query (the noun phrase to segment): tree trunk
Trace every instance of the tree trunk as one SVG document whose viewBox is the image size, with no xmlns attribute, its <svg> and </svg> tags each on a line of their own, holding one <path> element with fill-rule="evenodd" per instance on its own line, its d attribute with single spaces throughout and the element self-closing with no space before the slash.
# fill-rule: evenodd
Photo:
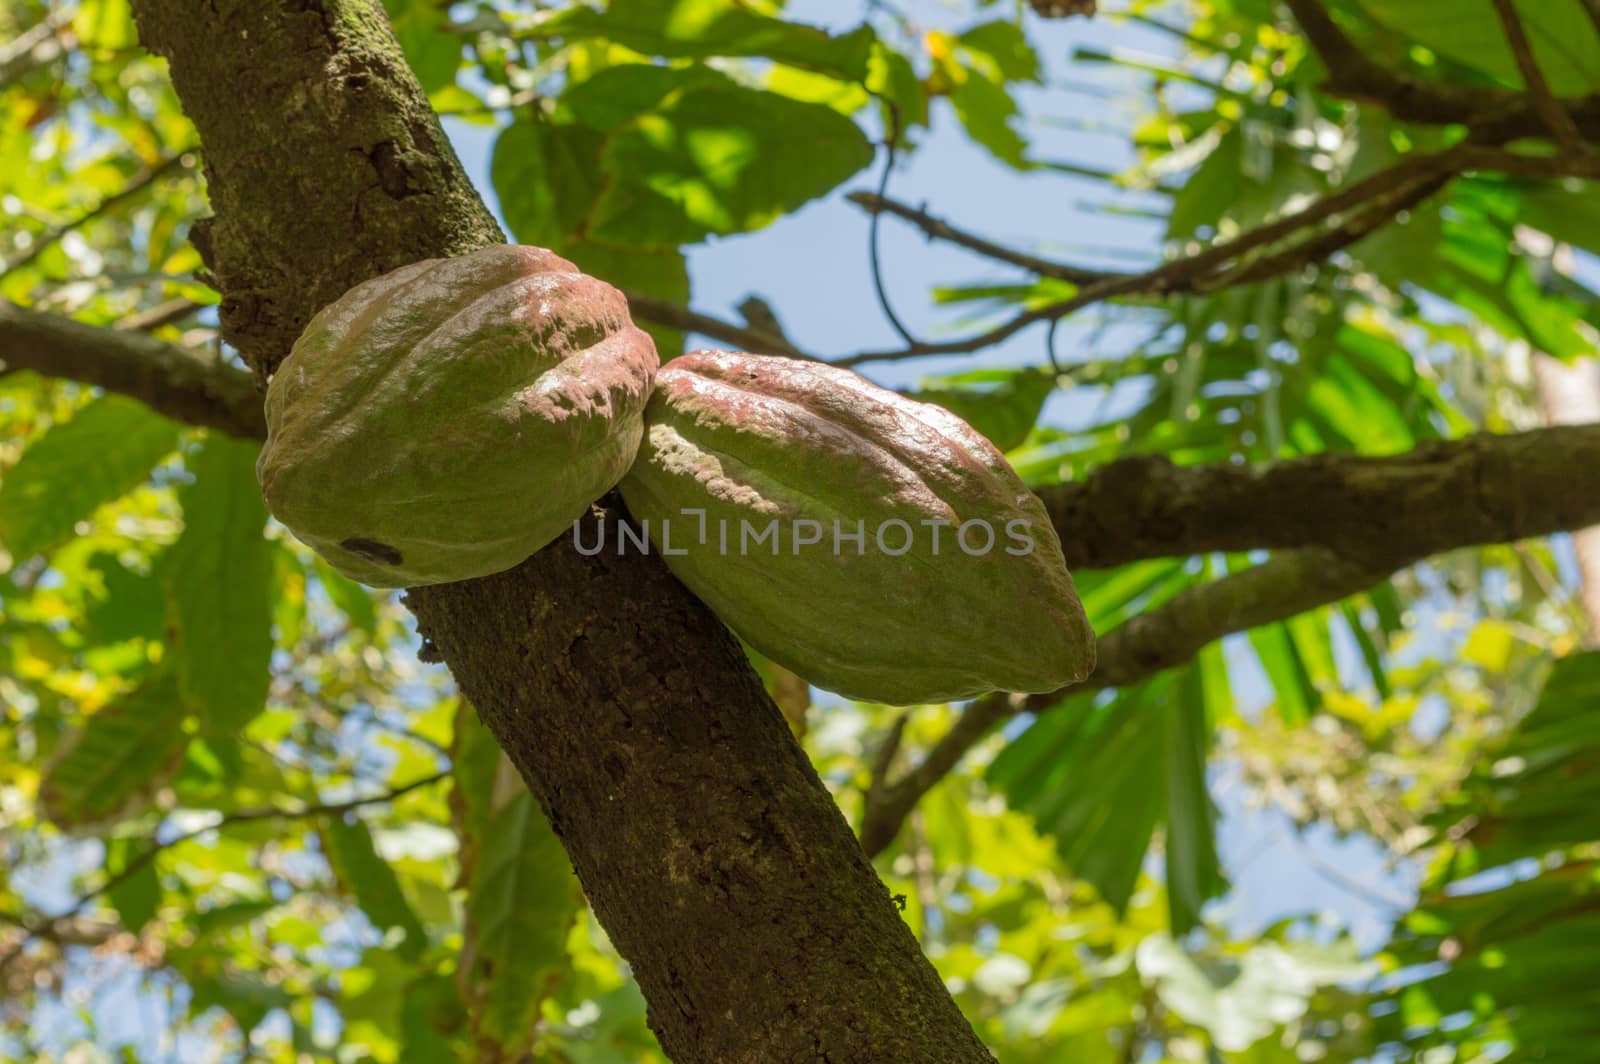
<svg viewBox="0 0 1600 1064">
<path fill-rule="evenodd" d="M 527 780 L 565 844 L 596 913 L 635 971 L 662 1046 L 676 1061 L 990 1061 L 946 991 L 734 640 L 651 556 L 580 556 L 564 538 L 508 574 L 410 593 L 420 627 Z M 201 135 L 213 218 L 192 234 L 222 292 L 223 332 L 263 377 L 280 361 L 311 314 L 355 283 L 416 259 L 461 253 L 502 238 L 464 176 L 374 0 L 134 0 L 143 43 L 169 60 L 176 89 Z M 615 510 L 590 519 L 615 529 Z"/>
</svg>

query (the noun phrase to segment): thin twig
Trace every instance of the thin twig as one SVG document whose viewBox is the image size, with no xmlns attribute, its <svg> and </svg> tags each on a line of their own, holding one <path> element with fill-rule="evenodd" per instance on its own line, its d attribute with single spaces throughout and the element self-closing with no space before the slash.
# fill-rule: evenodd
<svg viewBox="0 0 1600 1064">
<path fill-rule="evenodd" d="M 119 331 L 147 332 L 183 320 L 198 311 L 204 304 L 185 298 L 176 298 L 139 312 L 127 316 L 116 322 L 113 327 Z"/>
<path fill-rule="evenodd" d="M 1511 0 L 1492 0 L 1519 70 L 1532 97 L 1533 105 L 1541 120 L 1557 142 L 1568 154 L 1579 155 L 1586 150 L 1580 133 L 1571 115 L 1555 97 L 1540 68 L 1521 20 Z"/>
<path fill-rule="evenodd" d="M 741 326 L 698 312 L 667 300 L 630 291 L 624 293 L 634 316 L 642 320 L 687 332 L 698 333 L 733 345 L 744 351 L 755 353 L 772 353 L 807 359 L 815 358 L 797 348 L 785 338 L 763 330 Z"/>
<path fill-rule="evenodd" d="M 34 938 L 46 936 L 48 927 L 77 916 L 94 901 L 131 879 L 165 851 L 206 834 L 234 824 L 273 819 L 289 820 L 338 815 L 372 805 L 392 802 L 413 791 L 440 781 L 449 775 L 448 771 L 441 771 L 377 795 L 334 803 L 313 805 L 291 810 L 268 808 L 238 811 L 225 815 L 213 823 L 190 830 L 165 841 L 157 842 L 127 862 L 120 871 L 109 877 L 97 887 L 78 897 L 68 909 L 48 919 L 42 926 L 33 928 L 0 960 L 0 972 L 4 971 Z"/>
<path fill-rule="evenodd" d="M 959 229 L 928 213 L 877 194 L 866 192 L 853 192 L 844 197 L 876 217 L 880 213 L 892 214 L 913 224 L 931 240 L 944 241 L 996 260 L 1020 267 L 1041 276 L 1059 279 L 1078 284 L 1090 284 L 1123 275 L 1056 262 L 1011 249 Z"/>
<path fill-rule="evenodd" d="M 127 184 L 124 188 L 106 197 L 80 216 L 38 235 L 28 249 L 15 258 L 0 265 L 0 279 L 30 263 L 46 250 L 70 233 L 145 190 L 173 169 L 181 164 L 192 149 L 184 149 L 166 157 Z"/>
<path fill-rule="evenodd" d="M 1462 143 L 1441 151 L 1408 156 L 1389 168 L 1328 194 L 1304 208 L 1229 240 L 1139 274 L 1113 276 L 1085 287 L 1071 297 L 1021 313 L 988 331 L 946 342 L 911 344 L 899 349 L 866 352 L 838 360 L 834 364 L 845 366 L 931 355 L 970 353 L 1000 342 L 1038 322 L 1053 320 L 1107 299 L 1136 295 L 1167 295 L 1211 288 L 1234 267 L 1255 281 L 1283 274 L 1313 261 L 1307 257 L 1329 245 L 1341 247 L 1377 227 L 1382 221 L 1417 202 L 1405 193 L 1428 187 L 1441 188 L 1450 177 L 1471 170 L 1489 170 L 1531 177 L 1600 177 L 1600 162 L 1592 158 L 1528 156 L 1478 144 Z M 1244 271 L 1243 257 L 1274 245 L 1307 228 L 1325 223 L 1370 204 L 1353 222 L 1332 222 L 1332 230 L 1303 244 L 1299 249 L 1270 258 L 1272 274 L 1254 264 Z"/>
<path fill-rule="evenodd" d="M 874 211 L 869 219 L 868 244 L 870 272 L 876 298 L 885 317 L 904 343 L 913 347 L 920 346 L 922 342 L 915 337 L 894 310 L 888 295 L 882 269 L 879 233 L 880 214 Z M 900 127 L 899 110 L 892 100 L 885 99 L 890 128 L 885 147 L 885 160 L 876 196 L 882 200 L 886 195 L 896 161 Z"/>
</svg>

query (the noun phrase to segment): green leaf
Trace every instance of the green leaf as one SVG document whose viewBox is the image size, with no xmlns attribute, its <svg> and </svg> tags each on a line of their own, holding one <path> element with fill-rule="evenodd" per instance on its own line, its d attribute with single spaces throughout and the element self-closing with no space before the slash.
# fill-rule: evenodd
<svg viewBox="0 0 1600 1064">
<path fill-rule="evenodd" d="M 244 1033 L 252 1032 L 272 1010 L 289 1007 L 293 999 L 282 986 L 267 981 L 264 976 L 251 972 L 234 972 L 222 975 L 187 973 L 187 981 L 192 991 L 191 1010 L 196 1015 L 212 1007 L 219 1007 L 229 1014 Z"/>
<path fill-rule="evenodd" d="M 1031 370 L 1014 371 L 997 370 L 970 372 L 942 378 L 909 394 L 911 398 L 940 405 L 964 419 L 1004 452 L 1021 446 L 1031 432 L 1045 401 L 1055 389 L 1055 376 L 1051 372 Z"/>
<path fill-rule="evenodd" d="M 375 633 L 377 624 L 377 610 L 372 591 L 337 572 L 318 556 L 315 561 L 315 567 L 321 586 L 335 606 L 342 611 L 354 627 L 370 635 Z"/>
<path fill-rule="evenodd" d="M 658 107 L 629 121 L 612 135 L 604 152 L 604 167 L 609 179 L 594 211 L 589 232 L 592 237 L 625 243 L 671 245 L 696 241 L 711 233 L 726 234 L 757 229 L 828 191 L 870 163 L 874 152 L 865 137 L 851 121 L 828 106 L 802 103 L 774 94 L 730 85 L 689 87 L 668 96 Z"/>
<path fill-rule="evenodd" d="M 263 709 L 270 681 L 269 664 L 272 649 L 273 569 L 271 545 L 263 536 L 266 514 L 254 473 L 257 446 L 212 434 L 188 463 L 195 480 L 180 493 L 185 529 L 173 549 L 167 574 L 178 680 L 185 702 L 194 707 L 205 729 L 226 733 L 239 729 Z"/>
<path fill-rule="evenodd" d="M 462 51 L 462 37 L 450 29 L 448 8 L 430 0 L 384 0 L 384 4 L 405 57 L 426 93 L 430 94 L 454 82 Z"/>
<path fill-rule="evenodd" d="M 1218 646 L 1207 647 L 1216 659 L 1204 665 L 1197 662 L 1185 668 L 1176 685 L 1177 698 L 1166 710 L 1166 790 L 1167 800 L 1166 875 L 1171 930 L 1180 935 L 1199 925 L 1203 903 L 1220 892 L 1223 885 L 1215 848 L 1215 815 L 1206 782 L 1206 763 L 1212 737 L 1208 718 L 1207 668 L 1225 684 L 1225 671 Z M 1224 700 L 1215 709 L 1223 712 L 1230 703 L 1223 689 Z"/>
<path fill-rule="evenodd" d="M 867 25 L 837 37 L 817 28 L 758 14 L 732 0 L 612 0 L 604 12 L 575 4 L 539 24 L 539 35 L 560 36 L 569 40 L 588 36 L 600 37 L 648 54 L 690 58 L 759 56 L 852 81 L 864 81 L 875 34 Z"/>
<path fill-rule="evenodd" d="M 122 496 L 143 481 L 151 469 L 177 447 L 179 427 L 136 401 L 119 396 L 104 396 L 88 403 L 70 419 L 54 426 L 33 442 L 0 481 L 0 534 L 16 563 L 58 544 L 72 535 L 76 523 L 91 516 L 98 507 Z"/>
<path fill-rule="evenodd" d="M 720 72 L 706 66 L 670 67 L 641 63 L 626 63 L 604 68 L 587 78 L 567 88 L 560 98 L 556 117 L 580 123 L 600 131 L 609 131 L 638 116 L 657 108 L 670 95 L 695 87 L 734 87 L 737 83 Z"/>
<path fill-rule="evenodd" d="M 189 740 L 183 726 L 187 712 L 172 676 L 164 673 L 100 709 L 66 739 L 45 773 L 39 793 L 43 814 L 60 828 L 73 829 L 125 817 L 178 770 Z"/>
<path fill-rule="evenodd" d="M 538 120 L 517 122 L 505 128 L 495 142 L 490 171 L 502 213 L 515 238 L 522 243 L 560 249 L 567 239 L 581 229 L 599 194 L 594 175 L 599 166 L 604 139 L 600 133 L 583 125 L 559 124 Z"/>
<path fill-rule="evenodd" d="M 384 929 L 399 929 L 404 935 L 399 954 L 410 961 L 418 958 L 427 943 L 426 933 L 404 894 L 394 870 L 376 851 L 370 831 L 364 822 L 358 819 L 348 822 L 341 818 L 330 818 L 322 824 L 319 833 L 329 863 L 339 883 L 353 894 L 357 903 L 375 926 Z"/>
<path fill-rule="evenodd" d="M 1361 0 L 1361 4 L 1378 20 L 1445 57 L 1486 72 L 1510 84 L 1522 86 L 1522 78 L 1492 0 L 1455 0 L 1444 18 L 1437 0 Z M 1535 57 L 1550 88 L 1558 95 L 1580 95 L 1600 87 L 1600 31 L 1579 2 L 1552 0 L 1513 0 Z"/>
<path fill-rule="evenodd" d="M 576 879 L 564 851 L 534 799 L 471 708 L 463 705 L 458 713 L 454 774 L 468 892 L 466 907 L 467 960 L 472 964 L 467 982 L 474 996 L 468 1007 L 476 1034 L 500 1046 L 510 1058 L 526 1051 L 542 1001 L 553 992 L 567 968 L 566 939 L 580 904 Z"/>
<path fill-rule="evenodd" d="M 124 928 L 137 935 L 158 910 L 162 895 L 159 877 L 153 860 L 147 862 L 107 891 L 107 898 L 117 911 Z M 151 843 L 128 838 L 120 838 L 107 842 L 105 872 L 112 877 L 120 876 L 131 860 L 147 851 Z"/>
<path fill-rule="evenodd" d="M 948 98 L 968 136 L 1000 160 L 1018 169 L 1026 169 L 1031 165 L 1026 158 L 1027 142 L 1011 123 L 1020 114 L 1016 103 L 1000 79 L 975 69 L 965 69 L 955 77 Z"/>
<path fill-rule="evenodd" d="M 1011 21 L 997 20 L 978 25 L 963 32 L 958 39 L 962 47 L 971 55 L 975 64 L 986 68 L 986 73 L 1007 81 L 1040 82 L 1040 69 L 1038 57 L 1019 24 Z"/>
</svg>

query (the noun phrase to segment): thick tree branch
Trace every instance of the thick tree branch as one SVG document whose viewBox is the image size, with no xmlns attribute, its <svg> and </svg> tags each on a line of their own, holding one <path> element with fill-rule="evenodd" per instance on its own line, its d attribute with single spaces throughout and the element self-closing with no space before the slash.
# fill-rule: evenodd
<svg viewBox="0 0 1600 1064">
<path fill-rule="evenodd" d="M 1528 135 L 1539 122 L 1539 108 L 1531 95 L 1494 87 L 1448 85 L 1414 78 L 1382 66 L 1339 28 L 1320 0 L 1284 0 L 1330 74 L 1322 89 L 1331 95 L 1377 104 L 1402 120 L 1426 124 L 1459 124 L 1471 126 L 1479 143 L 1496 144 Z M 1589 140 L 1600 141 L 1600 93 L 1560 103 L 1575 126 Z"/>
<path fill-rule="evenodd" d="M 1163 670 L 1185 664 L 1206 645 L 1227 635 L 1280 620 L 1361 592 L 1421 559 L 1448 550 L 1585 528 L 1600 520 L 1600 424 L 1436 443 L 1393 458 L 1322 456 L 1283 462 L 1255 470 L 1225 465 L 1178 468 L 1164 458 L 1129 458 L 1104 467 L 1082 484 L 1041 491 L 1072 566 L 1101 567 L 1180 552 L 1157 544 L 1181 541 L 1204 551 L 1236 551 L 1259 547 L 1288 548 L 1258 566 L 1183 591 L 1158 608 L 1132 618 L 1099 638 L 1096 671 L 1081 684 L 1045 695 L 992 695 L 973 703 L 916 765 L 894 779 L 876 772 L 867 796 L 860 835 L 865 849 L 874 855 L 890 844 L 913 806 L 998 723 L 1019 712 L 1043 712 L 1073 693 L 1138 683 Z"/>
<path fill-rule="evenodd" d="M 1395 456 L 1314 455 L 1255 467 L 1227 464 L 1179 467 L 1163 456 L 1134 456 L 1101 467 L 1079 482 L 1038 488 L 1072 568 L 1106 568 L 1144 559 L 1219 551 L 1320 547 L 1350 558 L 1418 558 L 1460 547 L 1510 541 L 1600 524 L 1600 425 L 1549 427 L 1506 436 L 1486 434 L 1429 443 Z"/>
<path fill-rule="evenodd" d="M 1260 549 L 1323 548 L 1349 558 L 1377 558 L 1393 552 L 1417 558 L 1461 547 L 1508 541 L 1600 524 L 1600 425 L 1586 424 L 1431 442 L 1392 457 L 1322 454 L 1254 466 L 1219 464 L 1180 467 L 1161 455 L 1130 456 L 1097 468 L 1082 480 L 1037 488 L 1073 569 L 1108 568 L 1144 559 Z M 249 438 L 264 437 L 264 420 L 249 375 L 145 335 L 100 328 L 0 302 L 0 364 L 79 381 L 139 399 L 171 418 Z"/>
<path fill-rule="evenodd" d="M 219 362 L 205 360 L 179 347 L 132 330 L 102 328 L 0 301 L 0 363 L 10 370 L 21 369 L 93 385 L 140 400 L 158 412 L 179 421 L 220 430 L 244 438 L 264 438 L 266 426 L 260 399 L 250 375 Z"/>
<path fill-rule="evenodd" d="M 1585 150 L 1581 135 L 1571 114 L 1554 96 L 1539 66 L 1521 20 L 1511 0 L 1492 0 L 1506 36 L 1507 42 L 1532 99 L 1532 105 L 1546 128 L 1567 153 L 1577 155 Z"/>
<path fill-rule="evenodd" d="M 1414 154 L 1373 175 L 1329 193 L 1306 207 L 1228 240 L 1139 274 L 1114 276 L 1086 285 L 1071 297 L 1021 313 L 988 331 L 952 341 L 911 343 L 896 349 L 861 353 L 835 362 L 845 366 L 931 355 L 967 353 L 993 345 L 1038 322 L 1057 320 L 1082 308 L 1117 297 L 1157 296 L 1200 291 L 1279 276 L 1321 260 L 1369 234 L 1400 212 L 1414 206 L 1462 172 L 1482 170 L 1542 178 L 1573 177 L 1600 178 L 1600 160 L 1587 156 L 1579 158 L 1523 155 L 1479 144 L 1464 143 L 1436 152 Z M 1292 239 L 1300 240 L 1287 248 L 1279 246 Z"/>
</svg>

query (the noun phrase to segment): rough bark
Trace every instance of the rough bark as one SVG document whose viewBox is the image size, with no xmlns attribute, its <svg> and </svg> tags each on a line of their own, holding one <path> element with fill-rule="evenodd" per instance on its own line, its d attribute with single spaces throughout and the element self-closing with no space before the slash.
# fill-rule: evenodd
<svg viewBox="0 0 1600 1064">
<path fill-rule="evenodd" d="M 1395 456 L 1317 455 L 1255 467 L 1223 464 L 1179 467 L 1163 456 L 1130 457 L 1101 467 L 1083 481 L 1038 489 L 1072 568 L 1104 568 L 1146 558 L 1215 551 L 1317 547 L 1376 565 L 1395 558 L 1402 562 L 1463 546 L 1510 541 L 1600 523 L 1600 429 L 1588 425 L 1433 442 Z"/>
<path fill-rule="evenodd" d="M 635 969 L 664 1049 L 678 1061 L 985 1061 L 991 1059 L 949 996 L 732 638 L 653 559 L 634 554 L 585 560 L 563 539 L 508 574 L 413 594 L 418 621 L 560 830 L 598 916 Z M 309 316 L 353 283 L 413 260 L 461 252 L 502 239 L 487 210 L 472 192 L 374 0 L 140 0 L 134 6 L 145 45 L 168 58 L 178 93 L 201 135 L 214 220 L 198 229 L 196 240 L 223 293 L 223 333 L 263 375 L 278 363 Z"/>
<path fill-rule="evenodd" d="M 244 438 L 264 438 L 265 422 L 261 401 L 247 373 L 222 363 L 205 360 L 174 345 L 134 331 L 108 329 L 0 302 L 0 364 L 7 370 L 31 370 L 47 376 L 62 377 L 94 385 L 138 399 L 156 411 L 181 422 L 217 429 Z"/>
</svg>

